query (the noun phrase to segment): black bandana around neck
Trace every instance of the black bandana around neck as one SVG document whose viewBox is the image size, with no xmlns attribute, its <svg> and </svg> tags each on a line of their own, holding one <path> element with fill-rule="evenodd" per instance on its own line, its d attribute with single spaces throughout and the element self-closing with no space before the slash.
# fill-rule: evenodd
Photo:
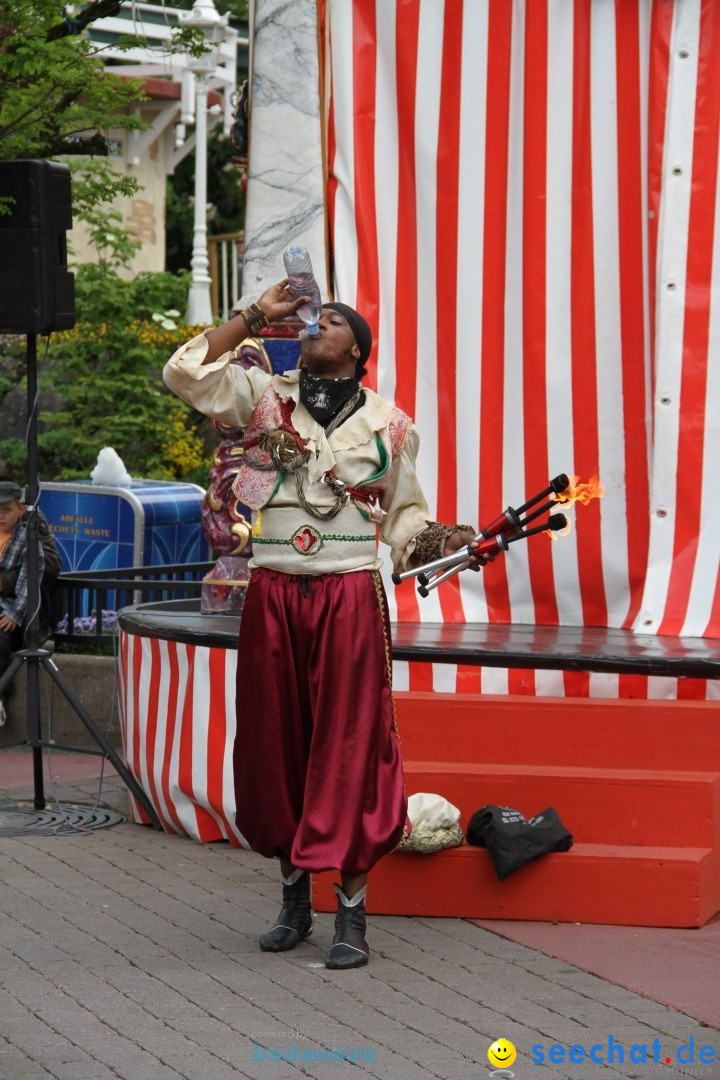
<svg viewBox="0 0 720 1080">
<path fill-rule="evenodd" d="M 301 368 L 299 381 L 301 401 L 316 422 L 325 428 L 340 411 L 360 390 L 360 381 L 353 377 L 338 379 L 324 379 L 310 375 L 306 368 Z M 364 401 L 364 396 L 362 393 L 355 408 L 360 408 Z"/>
</svg>

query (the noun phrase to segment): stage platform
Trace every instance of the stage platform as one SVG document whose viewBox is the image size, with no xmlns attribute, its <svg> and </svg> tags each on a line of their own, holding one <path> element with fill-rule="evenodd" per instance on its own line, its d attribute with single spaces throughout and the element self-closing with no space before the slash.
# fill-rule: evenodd
<svg viewBox="0 0 720 1080">
<path fill-rule="evenodd" d="M 374 869 L 367 902 L 370 913 L 688 927 L 704 925 L 720 908 L 720 711 L 714 702 L 580 699 L 402 692 L 395 695 L 408 794 L 434 790 L 460 807 L 463 826 L 475 810 L 488 803 L 513 806 L 529 817 L 553 805 L 576 839 L 572 851 L 546 856 L 499 883 L 486 852 L 467 845 L 432 856 L 391 854 Z M 394 626 L 394 658 L 413 661 L 720 678 L 720 652 L 717 641 L 640 636 L 618 630 L 431 624 Z M 181 681 L 186 700 L 177 699 L 177 715 L 194 729 L 178 741 L 187 747 L 218 747 L 218 737 L 206 725 L 222 722 L 225 753 L 233 719 L 227 717 L 239 619 L 200 615 L 198 603 L 180 601 L 127 608 L 120 620 L 126 647 L 134 649 L 126 674 L 132 669 L 140 686 L 131 705 L 133 746 L 129 763 L 150 796 L 156 798 L 173 749 L 158 755 L 156 734 L 169 726 L 157 720 L 157 701 L 152 737 L 157 776 L 143 751 L 143 688 L 163 686 L 163 657 L 171 652 L 157 648 L 158 639 L 192 651 L 193 683 Z M 195 763 L 185 766 L 186 796 L 195 800 L 199 839 L 233 838 L 227 791 L 203 804 Z M 315 875 L 314 902 L 319 911 L 334 910 L 334 872 Z M 198 711 L 193 704 L 214 692 L 202 680 L 221 665 L 224 679 L 223 700 Z M 179 824 L 194 832 L 187 815 L 179 815 Z M 201 673 L 200 650 L 210 655 Z M 179 767 L 176 785 L 182 789 L 183 767 Z M 156 643 L 143 651 L 142 641 L 149 638 Z"/>
<path fill-rule="evenodd" d="M 566 670 L 712 679 L 720 678 L 720 641 L 712 639 L 643 635 L 620 629 L 491 624 L 395 623 L 393 627 L 393 659 L 406 661 L 462 664 L 477 666 Z M 155 604 L 148 603 L 125 609 L 121 619 L 122 628 L 139 635 L 213 647 L 236 648 L 240 619 L 230 615 L 201 615 L 199 600 L 179 600 Z"/>
</svg>

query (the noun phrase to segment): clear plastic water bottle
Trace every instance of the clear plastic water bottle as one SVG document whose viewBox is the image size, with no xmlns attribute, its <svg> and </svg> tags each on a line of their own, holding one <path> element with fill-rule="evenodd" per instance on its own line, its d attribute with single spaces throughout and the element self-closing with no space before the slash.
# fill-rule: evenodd
<svg viewBox="0 0 720 1080">
<path fill-rule="evenodd" d="M 322 304 L 319 288 L 314 277 L 311 260 L 307 249 L 303 246 L 292 246 L 285 251 L 283 256 L 286 272 L 290 282 L 290 291 L 294 299 L 304 296 L 311 296 L 311 301 L 303 305 L 298 309 L 297 314 L 305 323 L 307 327 L 307 333 L 315 337 L 319 332 L 318 322 L 321 314 Z"/>
</svg>

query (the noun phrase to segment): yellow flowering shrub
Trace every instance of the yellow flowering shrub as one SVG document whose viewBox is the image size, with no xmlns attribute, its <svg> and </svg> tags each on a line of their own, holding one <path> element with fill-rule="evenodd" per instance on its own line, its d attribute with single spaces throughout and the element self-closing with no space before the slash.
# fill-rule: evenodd
<svg viewBox="0 0 720 1080">
<path fill-rule="evenodd" d="M 206 473 L 210 472 L 211 460 L 205 456 L 203 440 L 193 422 L 192 417 L 187 410 L 177 407 L 168 414 L 168 423 L 162 446 L 162 455 L 163 461 L 171 471 L 174 478 L 185 478 L 194 474 L 204 466 Z"/>
<path fill-rule="evenodd" d="M 180 323 L 172 330 L 164 328 L 156 322 L 149 320 L 133 320 L 126 325 L 126 332 L 135 337 L 138 344 L 144 347 L 173 351 L 186 341 L 202 332 L 206 327 Z M 58 332 L 53 336 L 53 341 L 68 344 L 90 344 L 103 345 L 114 328 L 111 324 L 104 323 L 80 322 L 69 330 Z"/>
<path fill-rule="evenodd" d="M 51 335 L 45 384 L 52 383 L 54 406 L 41 415 L 40 456 L 41 476 L 48 481 L 88 477 L 103 446 L 115 447 L 133 477 L 184 480 L 207 485 L 211 463 L 204 446 L 206 437 L 209 449 L 216 441 L 208 420 L 177 399 L 162 383 L 162 368 L 176 349 L 204 329 L 181 322 L 179 309 L 187 292 L 187 279 L 167 274 L 144 274 L 129 282 L 96 267 L 80 267 L 76 277 L 79 320 L 72 329 Z"/>
</svg>

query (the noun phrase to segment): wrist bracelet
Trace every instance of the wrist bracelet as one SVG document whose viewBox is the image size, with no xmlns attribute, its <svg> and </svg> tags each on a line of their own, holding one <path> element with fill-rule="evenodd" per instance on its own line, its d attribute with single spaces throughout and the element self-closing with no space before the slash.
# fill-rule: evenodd
<svg viewBox="0 0 720 1080">
<path fill-rule="evenodd" d="M 260 308 L 258 304 L 252 303 L 249 307 L 240 311 L 240 314 L 246 323 L 249 330 L 254 333 L 269 326 L 269 321 L 264 311 Z"/>
</svg>

